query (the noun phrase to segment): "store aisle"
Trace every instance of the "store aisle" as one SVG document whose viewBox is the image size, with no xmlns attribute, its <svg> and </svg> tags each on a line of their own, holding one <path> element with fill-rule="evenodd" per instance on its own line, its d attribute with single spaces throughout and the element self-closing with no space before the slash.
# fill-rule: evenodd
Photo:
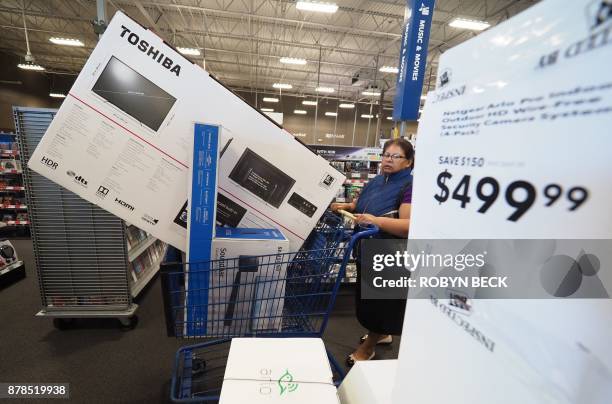
<svg viewBox="0 0 612 404">
<path fill-rule="evenodd" d="M 167 402 L 169 381 L 175 351 L 187 341 L 166 337 L 162 306 L 160 279 L 155 280 L 137 301 L 139 324 L 134 330 L 124 332 L 119 329 L 114 319 L 81 320 L 74 329 L 59 331 L 53 327 L 52 320 L 33 317 L 40 309 L 40 299 L 33 259 L 32 244 L 30 240 L 17 240 L 13 243 L 20 257 L 26 264 L 27 278 L 0 290 L 0 375 L 10 375 L 10 380 L 1 380 L 5 382 L 70 382 L 71 402 L 103 403 L 116 402 L 143 403 Z M 339 298 L 324 338 L 327 346 L 341 362 L 354 348 L 354 344 L 363 331 L 355 319 L 353 309 L 353 297 L 348 290 Z M 379 359 L 396 358 L 399 344 L 395 342 L 392 347 L 382 347 L 377 352 Z"/>
</svg>

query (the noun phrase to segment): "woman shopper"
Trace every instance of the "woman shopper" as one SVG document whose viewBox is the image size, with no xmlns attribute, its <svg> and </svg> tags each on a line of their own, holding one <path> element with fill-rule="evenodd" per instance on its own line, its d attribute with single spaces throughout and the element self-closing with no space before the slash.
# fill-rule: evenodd
<svg viewBox="0 0 612 404">
<path fill-rule="evenodd" d="M 373 224 L 380 228 L 379 238 L 407 238 L 410 220 L 412 189 L 412 167 L 414 159 L 414 150 L 411 144 L 404 139 L 394 139 L 386 142 L 383 148 L 381 167 L 381 174 L 372 179 L 364 188 L 359 198 L 351 203 L 333 203 L 330 208 L 334 211 L 341 209 L 355 213 L 357 225 Z M 357 273 L 356 304 L 356 316 L 362 326 L 369 330 L 358 347 L 346 360 L 348 366 L 352 366 L 356 361 L 373 359 L 375 353 L 375 345 L 380 344 L 388 344 L 392 342 L 392 335 L 401 335 L 406 299 L 397 300 L 361 299 L 361 268 L 360 257 L 356 256 Z"/>
</svg>

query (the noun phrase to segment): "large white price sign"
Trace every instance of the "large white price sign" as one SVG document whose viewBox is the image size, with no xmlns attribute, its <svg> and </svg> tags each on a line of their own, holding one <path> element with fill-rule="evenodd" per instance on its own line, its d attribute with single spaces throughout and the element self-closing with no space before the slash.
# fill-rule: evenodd
<svg viewBox="0 0 612 404">
<path fill-rule="evenodd" d="M 410 239 L 612 239 L 612 57 L 612 3 L 598 0 L 547 0 L 448 52 L 440 57 L 437 89 L 429 93 L 418 133 Z M 612 350 L 608 349 L 612 334 L 612 302 L 604 299 L 539 300 L 475 300 L 458 311 L 442 299 L 408 300 L 393 402 L 444 403 L 609 403 L 612 399 Z"/>
</svg>

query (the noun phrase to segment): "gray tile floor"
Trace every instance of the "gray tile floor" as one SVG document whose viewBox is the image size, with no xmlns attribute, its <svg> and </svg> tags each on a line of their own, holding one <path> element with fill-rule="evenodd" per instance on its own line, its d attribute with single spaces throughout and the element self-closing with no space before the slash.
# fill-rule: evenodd
<svg viewBox="0 0 612 404">
<path fill-rule="evenodd" d="M 31 240 L 15 240 L 13 244 L 26 265 L 27 277 L 0 290 L 0 382 L 69 382 L 71 391 L 71 402 L 84 403 L 108 403 L 112 402 L 143 403 L 168 402 L 168 392 L 174 355 L 177 349 L 190 342 L 166 336 L 159 277 L 155 280 L 137 300 L 139 324 L 133 331 L 121 331 L 113 319 L 82 320 L 72 329 L 61 331 L 54 328 L 51 320 L 34 316 L 40 309 L 40 299 L 33 257 Z M 326 345 L 340 362 L 352 351 L 359 337 L 364 331 L 355 319 L 353 309 L 353 297 L 350 289 L 342 289 L 324 337 Z M 391 346 L 377 349 L 377 359 L 392 359 L 397 357 L 399 339 Z"/>
</svg>

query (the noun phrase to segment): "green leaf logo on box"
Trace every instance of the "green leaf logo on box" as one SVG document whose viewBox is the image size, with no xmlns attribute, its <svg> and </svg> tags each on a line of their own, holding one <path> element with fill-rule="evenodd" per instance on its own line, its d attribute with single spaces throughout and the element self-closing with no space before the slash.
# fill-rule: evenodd
<svg viewBox="0 0 612 404">
<path fill-rule="evenodd" d="M 289 392 L 293 392 L 298 389 L 299 384 L 293 382 L 293 377 L 289 371 L 288 372 L 288 368 L 283 375 L 279 378 L 278 383 L 280 390 L 280 395 L 282 395 L 286 392 L 291 393 Z"/>
</svg>

